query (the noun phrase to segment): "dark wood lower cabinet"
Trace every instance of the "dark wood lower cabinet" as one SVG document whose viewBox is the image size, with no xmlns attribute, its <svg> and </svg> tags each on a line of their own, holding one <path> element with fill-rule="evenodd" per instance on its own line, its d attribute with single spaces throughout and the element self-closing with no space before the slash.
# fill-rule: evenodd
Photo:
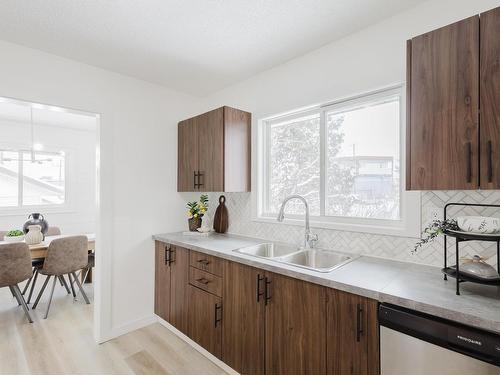
<svg viewBox="0 0 500 375">
<path fill-rule="evenodd" d="M 204 348 L 217 357 L 221 359 L 222 343 L 222 299 L 214 295 L 188 284 L 188 299 L 189 303 L 188 310 L 188 336 Z"/>
<path fill-rule="evenodd" d="M 327 307 L 327 359 L 328 375 L 379 375 L 378 333 L 377 312 L 377 302 L 363 297 L 329 288 Z"/>
<path fill-rule="evenodd" d="M 377 316 L 378 302 L 370 299 L 244 265 L 212 256 L 208 259 L 206 255 L 156 241 L 155 290 L 155 313 L 164 319 L 242 375 L 305 375 L 379 375 L 379 330 Z"/>
<path fill-rule="evenodd" d="M 156 241 L 155 246 L 155 293 L 154 310 L 156 315 L 160 316 L 163 320 L 169 321 L 170 315 L 170 292 L 171 288 L 170 283 L 171 280 L 170 269 L 168 262 L 168 257 L 171 245 Z"/>
<path fill-rule="evenodd" d="M 223 290 L 224 308 L 224 317 L 222 327 L 222 360 L 236 371 L 243 375 L 257 375 L 264 374 L 264 356 L 265 352 L 264 341 L 265 328 L 264 279 L 264 271 L 260 270 L 234 262 L 226 261 L 224 265 L 224 272 L 223 276 L 224 282 Z"/>
<path fill-rule="evenodd" d="M 284 374 L 288 375 L 299 374 L 313 374 L 317 375 L 326 374 L 326 288 L 318 285 L 272 273 L 267 273 L 265 281 L 267 285 L 266 295 L 267 301 L 265 319 L 265 326 L 266 374 Z"/>
<path fill-rule="evenodd" d="M 185 334 L 187 333 L 188 321 L 187 311 L 188 305 L 187 287 L 189 280 L 189 250 L 176 246 L 172 246 L 170 254 L 170 268 L 171 278 L 170 285 L 171 289 L 170 296 L 170 312 L 169 321 L 172 325 Z"/>
</svg>

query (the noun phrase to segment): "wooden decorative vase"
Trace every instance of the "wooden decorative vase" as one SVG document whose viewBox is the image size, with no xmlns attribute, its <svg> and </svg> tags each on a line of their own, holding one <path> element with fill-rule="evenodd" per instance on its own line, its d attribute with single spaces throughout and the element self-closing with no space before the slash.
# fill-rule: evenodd
<svg viewBox="0 0 500 375">
<path fill-rule="evenodd" d="M 216 210 L 214 218 L 214 222 L 213 227 L 216 233 L 224 233 L 227 231 L 228 227 L 228 211 L 225 205 L 225 201 L 226 199 L 224 195 L 219 196 L 219 205 Z"/>
</svg>

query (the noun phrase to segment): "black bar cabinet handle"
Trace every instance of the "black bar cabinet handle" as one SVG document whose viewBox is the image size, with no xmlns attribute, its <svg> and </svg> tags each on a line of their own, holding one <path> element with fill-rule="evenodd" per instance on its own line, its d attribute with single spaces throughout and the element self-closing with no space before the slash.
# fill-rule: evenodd
<svg viewBox="0 0 500 375">
<path fill-rule="evenodd" d="M 218 323 L 221 322 L 222 319 L 222 315 L 220 314 L 221 315 L 219 319 L 219 314 L 218 312 L 222 310 L 222 305 L 220 305 L 217 303 L 215 304 L 214 315 L 214 326 L 217 327 Z"/>
<path fill-rule="evenodd" d="M 171 266 L 169 265 L 175 262 L 175 256 L 174 258 L 175 252 L 175 250 L 172 250 L 172 247 L 169 248 L 169 252 L 168 265 Z"/>
<path fill-rule="evenodd" d="M 197 175 L 196 171 L 193 171 L 193 188 L 196 189 L 198 185 L 197 184 Z"/>
<path fill-rule="evenodd" d="M 165 254 L 165 265 L 169 265 L 171 263 L 169 263 L 171 255 L 170 245 L 168 244 L 169 245 L 165 245 L 165 250 L 164 248 Z"/>
<path fill-rule="evenodd" d="M 265 278 L 259 274 L 257 276 L 257 289 L 256 296 L 257 302 L 260 302 L 260 297 L 264 295 L 264 292 L 261 293 L 261 286 L 260 288 L 261 280 L 262 282 Z"/>
<path fill-rule="evenodd" d="M 467 183 L 471 183 L 472 181 L 472 147 L 471 142 L 467 142 L 466 149 L 467 147 L 467 178 Z"/>
<path fill-rule="evenodd" d="M 269 289 L 270 289 L 269 286 L 271 283 L 271 282 L 266 276 L 265 279 L 265 287 L 264 294 L 265 300 L 265 304 L 266 306 L 271 299 L 271 297 Z"/>
<path fill-rule="evenodd" d="M 491 183 L 493 180 L 493 165 L 492 152 L 493 154 L 492 146 L 492 142 L 491 140 L 487 142 L 487 173 L 488 183 Z"/>
<path fill-rule="evenodd" d="M 199 278 L 201 279 L 196 279 L 196 281 L 201 283 L 207 285 L 210 281 L 205 278 Z"/>
<path fill-rule="evenodd" d="M 364 332 L 363 333 L 362 320 L 363 320 L 362 317 L 363 309 L 361 305 L 361 304 L 358 303 L 357 306 L 357 336 L 356 338 L 357 342 L 360 342 L 361 337 Z"/>
<path fill-rule="evenodd" d="M 198 188 L 203 187 L 204 183 L 204 172 L 202 172 L 198 171 Z M 203 177 L 203 180 L 200 179 L 200 177 Z"/>
<path fill-rule="evenodd" d="M 206 265 L 210 264 L 210 260 L 209 262 L 207 259 L 201 259 L 197 261 L 197 262 L 202 264 L 206 266 Z"/>
</svg>

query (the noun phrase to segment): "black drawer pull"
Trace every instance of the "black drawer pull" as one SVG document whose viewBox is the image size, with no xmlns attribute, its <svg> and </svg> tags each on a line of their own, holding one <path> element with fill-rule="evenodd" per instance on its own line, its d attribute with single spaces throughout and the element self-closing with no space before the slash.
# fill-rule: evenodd
<svg viewBox="0 0 500 375">
<path fill-rule="evenodd" d="M 357 336 L 356 338 L 357 342 L 360 342 L 361 337 L 363 334 L 364 333 L 362 323 L 363 318 L 362 320 L 363 308 L 360 306 L 362 305 L 358 303 L 357 306 Z"/>
<path fill-rule="evenodd" d="M 257 276 L 257 287 L 256 296 L 257 302 L 260 302 L 260 297 L 264 295 L 264 292 L 261 292 L 261 285 L 260 287 L 261 281 L 263 281 L 265 279 L 263 275 L 262 277 L 259 273 Z"/>
<path fill-rule="evenodd" d="M 201 279 L 196 279 L 197 282 L 207 285 L 210 281 L 205 278 L 199 278 Z"/>
<path fill-rule="evenodd" d="M 492 145 L 492 141 L 491 140 L 487 142 L 487 173 L 488 183 L 494 182 L 493 181 L 493 157 L 492 153 L 493 153 Z"/>
<path fill-rule="evenodd" d="M 220 323 L 222 320 L 222 305 L 220 305 L 217 303 L 215 304 L 214 315 L 214 326 L 217 327 L 218 323 Z M 219 312 L 220 310 L 220 313 Z M 220 318 L 219 316 L 220 315 Z"/>
<path fill-rule="evenodd" d="M 211 261 L 209 261 L 206 259 L 201 259 L 197 261 L 197 262 L 202 264 L 206 266 L 211 263 L 209 262 Z"/>
<path fill-rule="evenodd" d="M 193 170 L 193 186 L 195 190 L 198 186 L 197 179 L 198 175 L 195 170 L 194 172 Z"/>
</svg>

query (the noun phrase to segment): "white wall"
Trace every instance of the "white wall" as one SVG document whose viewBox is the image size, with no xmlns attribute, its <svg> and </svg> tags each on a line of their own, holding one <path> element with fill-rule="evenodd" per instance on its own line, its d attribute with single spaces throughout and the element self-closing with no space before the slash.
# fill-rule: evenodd
<svg viewBox="0 0 500 375">
<path fill-rule="evenodd" d="M 208 96 L 204 102 L 204 109 L 211 109 L 223 104 L 239 107 L 252 112 L 254 123 L 256 119 L 307 106 L 336 100 L 405 81 L 406 61 L 406 40 L 412 37 L 492 8 L 500 5 L 499 0 L 432 0 L 340 40 L 329 44 L 317 50 L 257 75 L 245 81 L 227 88 L 215 94 Z"/>
<path fill-rule="evenodd" d="M 96 229 L 96 144 L 97 138 L 96 129 L 86 130 L 36 124 L 36 141 L 44 145 L 44 151 L 56 152 L 64 151 L 66 163 L 66 201 L 63 208 L 49 207 L 45 209 L 33 208 L 13 209 L 0 209 L 0 228 L 6 230 L 21 229 L 29 213 L 36 212 L 42 212 L 49 225 L 59 227 L 64 234 L 83 233 L 95 233 Z M 3 120 L 0 124 L 0 147 L 18 149 L 28 149 L 31 141 L 30 124 L 26 122 Z"/>
<path fill-rule="evenodd" d="M 83 110 L 101 114 L 100 143 L 100 209 L 101 221 L 98 233 L 97 264 L 103 271 L 100 278 L 98 273 L 96 282 L 102 284 L 101 292 L 96 291 L 95 304 L 102 313 L 101 326 L 97 327 L 98 339 L 107 338 L 151 317 L 153 311 L 154 265 L 152 233 L 180 230 L 185 220 L 184 202 L 176 192 L 176 123 L 181 119 L 193 114 L 191 107 L 195 101 L 192 97 L 177 93 L 165 88 L 10 43 L 0 42 L 0 95 L 24 100 Z"/>
</svg>

